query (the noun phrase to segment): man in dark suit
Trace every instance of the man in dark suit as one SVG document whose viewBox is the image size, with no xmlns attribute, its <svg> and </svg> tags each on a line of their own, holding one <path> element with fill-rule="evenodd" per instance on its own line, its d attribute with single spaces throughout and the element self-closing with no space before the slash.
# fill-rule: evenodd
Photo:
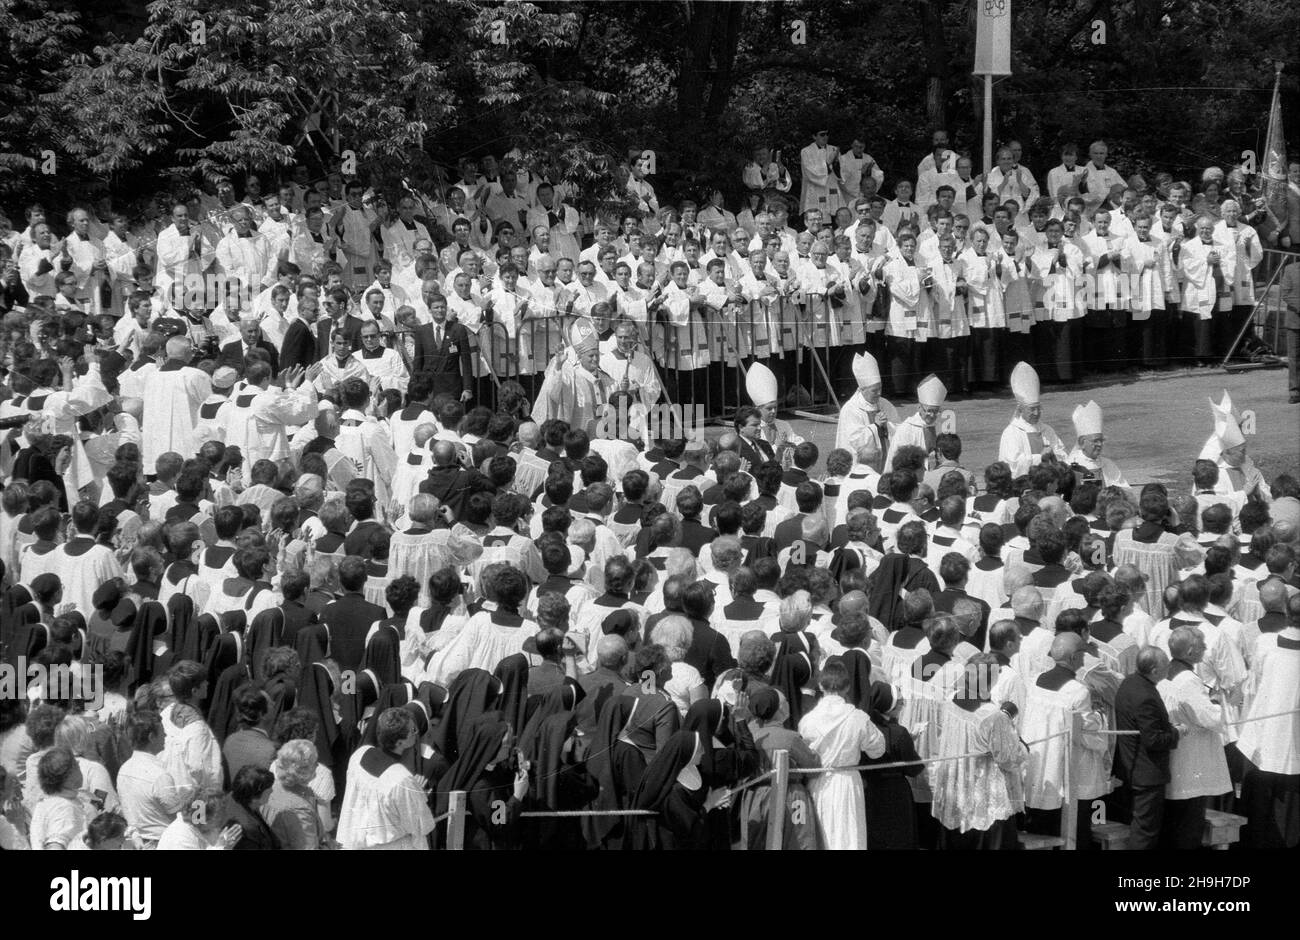
<svg viewBox="0 0 1300 940">
<path fill-rule="evenodd" d="M 455 519 L 459 520 L 463 517 L 465 502 L 473 490 L 471 486 L 472 472 L 465 469 L 458 463 L 458 455 L 455 445 L 447 441 L 438 441 L 433 444 L 432 451 L 434 466 L 428 471 L 428 480 L 420 484 L 420 490 L 436 497 L 440 503 L 449 507 Z"/>
<path fill-rule="evenodd" d="M 736 665 L 727 639 L 711 626 L 709 622 L 715 605 L 713 587 L 708 581 L 698 581 L 686 587 L 682 594 L 683 611 L 690 621 L 693 629 L 692 643 L 683 660 L 699 671 L 707 689 L 712 689 L 716 678 L 722 673 Z"/>
<path fill-rule="evenodd" d="M 1131 833 L 1128 846 L 1130 850 L 1153 849 L 1158 843 L 1163 821 L 1165 789 L 1170 780 L 1170 752 L 1177 746 L 1179 735 L 1171 723 L 1157 685 L 1169 670 L 1169 658 L 1157 647 L 1144 647 L 1137 656 L 1137 671 L 1123 680 L 1116 693 L 1115 708 L 1117 731 L 1138 731 L 1138 735 L 1122 734 L 1116 737 L 1114 768 L 1115 775 L 1127 784 L 1131 805 Z"/>
<path fill-rule="evenodd" d="M 331 353 L 331 338 L 334 331 L 342 330 L 348 338 L 353 352 L 361 347 L 360 332 L 364 321 L 348 313 L 348 295 L 345 289 L 337 287 L 323 295 L 324 315 L 315 322 L 316 345 L 318 359 L 325 359 Z"/>
<path fill-rule="evenodd" d="M 462 324 L 447 320 L 447 305 L 444 296 L 434 295 L 426 302 L 434 322 L 420 325 L 415 332 L 415 355 L 414 372 L 429 371 L 434 377 L 434 394 L 444 393 L 458 396 L 463 403 L 473 398 L 473 370 L 468 332 Z"/>
<path fill-rule="evenodd" d="M 325 607 L 320 618 L 329 629 L 331 657 L 338 663 L 340 670 L 357 672 L 361 669 L 364 657 L 366 636 L 370 626 L 386 617 L 386 610 L 365 600 L 363 593 L 367 578 L 366 563 L 360 556 L 347 556 L 340 562 L 338 570 L 340 584 L 344 592 L 343 596 Z"/>
<path fill-rule="evenodd" d="M 688 486 L 677 494 L 676 507 L 682 518 L 679 544 L 698 557 L 701 548 L 718 538 L 718 532 L 713 528 L 702 523 L 700 517 L 703 507 L 702 496 L 694 486 Z"/>
<path fill-rule="evenodd" d="M 970 642 L 982 650 L 989 625 L 991 609 L 989 604 L 983 600 L 969 595 L 966 590 L 970 563 L 966 557 L 957 552 L 947 552 L 940 560 L 939 572 L 945 588 L 933 597 L 935 613 L 953 613 L 958 600 L 968 601 L 975 605 L 980 611 L 979 621 L 970 637 Z"/>
<path fill-rule="evenodd" d="M 315 333 L 320 315 L 319 303 L 312 292 L 298 299 L 298 317 L 289 324 L 282 342 L 280 360 L 284 369 L 296 366 L 308 367 L 323 358 L 318 352 Z"/>
<path fill-rule="evenodd" d="M 239 326 L 241 338 L 222 347 L 218 360 L 220 365 L 227 365 L 242 371 L 248 352 L 253 349 L 260 349 L 268 355 L 273 376 L 279 372 L 279 357 L 275 347 L 262 336 L 259 320 L 251 319 L 241 319 Z"/>
<path fill-rule="evenodd" d="M 773 537 L 777 552 L 802 539 L 802 530 L 803 520 L 808 516 L 820 512 L 823 500 L 823 492 L 820 485 L 811 481 L 804 481 L 795 488 L 795 500 L 798 511 L 796 515 L 778 524 L 775 529 Z"/>
</svg>

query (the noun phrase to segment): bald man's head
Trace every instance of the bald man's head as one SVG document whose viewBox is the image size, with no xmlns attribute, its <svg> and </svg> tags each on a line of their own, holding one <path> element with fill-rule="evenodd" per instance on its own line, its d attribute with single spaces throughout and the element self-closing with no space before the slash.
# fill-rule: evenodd
<svg viewBox="0 0 1300 940">
<path fill-rule="evenodd" d="M 1189 626 L 1179 626 L 1172 631 L 1168 641 L 1169 651 L 1172 658 L 1193 665 L 1199 663 L 1205 651 L 1205 642 L 1200 632 L 1197 628 Z"/>
<path fill-rule="evenodd" d="M 840 598 L 838 606 L 839 619 L 850 619 L 868 615 L 869 599 L 863 591 L 854 590 L 846 593 Z"/>
<path fill-rule="evenodd" d="M 1058 665 L 1073 669 L 1077 669 L 1081 665 L 1084 646 L 1084 640 L 1077 633 L 1064 633 L 1056 635 L 1051 646 L 1050 657 Z"/>
<path fill-rule="evenodd" d="M 175 336 L 167 340 L 164 349 L 167 360 L 187 362 L 192 358 L 192 343 L 188 336 Z"/>
<path fill-rule="evenodd" d="M 453 465 L 456 461 L 457 453 L 455 446 L 450 442 L 444 440 L 440 440 L 435 443 L 432 449 L 433 458 L 435 463 L 438 467 L 444 467 Z"/>
<path fill-rule="evenodd" d="M 1167 673 L 1169 665 L 1169 658 L 1159 647 L 1147 646 L 1139 651 L 1136 662 L 1138 672 L 1152 682 L 1157 682 L 1164 678 Z"/>
<path fill-rule="evenodd" d="M 422 423 L 416 427 L 413 433 L 413 439 L 415 447 L 424 447 L 428 442 L 437 432 L 437 426 L 431 423 Z"/>
<path fill-rule="evenodd" d="M 1041 593 L 1034 586 L 1025 586 L 1016 590 L 1011 597 L 1011 607 L 1016 616 L 1036 621 L 1041 618 L 1043 611 L 1043 602 Z"/>
<path fill-rule="evenodd" d="M 1266 612 L 1286 613 L 1287 603 L 1289 594 L 1284 583 L 1276 579 L 1268 579 L 1259 584 L 1259 598 L 1262 606 Z"/>
<path fill-rule="evenodd" d="M 621 635 L 614 633 L 605 635 L 598 640 L 596 649 L 599 666 L 616 672 L 620 671 L 626 663 L 628 655 L 628 645 Z"/>
<path fill-rule="evenodd" d="M 739 435 L 733 431 L 726 431 L 717 438 L 717 447 L 719 451 L 738 452 L 740 441 Z"/>
</svg>

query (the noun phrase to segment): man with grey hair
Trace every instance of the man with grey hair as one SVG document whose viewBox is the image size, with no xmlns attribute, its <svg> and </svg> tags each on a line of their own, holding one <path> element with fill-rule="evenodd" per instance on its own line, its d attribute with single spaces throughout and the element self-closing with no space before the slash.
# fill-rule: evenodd
<svg viewBox="0 0 1300 940">
<path fill-rule="evenodd" d="M 248 208 L 240 206 L 233 209 L 230 214 L 231 228 L 218 243 L 216 249 L 217 269 L 229 278 L 237 278 L 242 286 L 254 295 L 275 281 L 275 271 L 279 258 L 273 249 L 271 241 L 266 235 L 255 230 L 252 215 Z"/>
<path fill-rule="evenodd" d="M 323 480 L 319 475 L 312 473 L 305 473 L 300 475 L 294 483 L 293 494 L 299 505 L 298 527 L 304 539 L 314 540 L 325 535 L 326 531 L 317 514 L 324 501 L 325 493 Z"/>
<path fill-rule="evenodd" d="M 153 466 L 162 454 L 172 452 L 188 455 L 194 454 L 202 443 L 194 433 L 199 421 L 199 409 L 212 393 L 211 380 L 206 372 L 188 365 L 193 355 L 192 341 L 186 336 L 175 336 L 166 341 L 165 348 L 166 361 L 145 379 L 141 397 L 145 403 L 141 456 L 145 467 Z"/>
<path fill-rule="evenodd" d="M 700 577 L 714 585 L 715 601 L 715 610 L 720 611 L 734 600 L 731 584 L 732 577 L 740 569 L 744 554 L 739 539 L 733 536 L 721 536 L 710 543 L 711 559 L 711 568 Z"/>
<path fill-rule="evenodd" d="M 792 566 L 828 568 L 834 556 L 832 552 L 826 550 L 830 540 L 828 524 L 823 514 L 805 515 L 800 524 L 800 538 L 778 552 L 778 563 L 784 572 Z"/>
<path fill-rule="evenodd" d="M 1015 619 L 1015 614 L 1011 600 L 1021 588 L 1032 586 L 1033 582 L 1032 570 L 1023 564 L 1013 563 L 1005 566 L 1002 579 L 1003 594 L 1008 600 L 1005 606 L 991 611 L 989 619 L 990 623 L 1005 619 Z M 1033 629 L 1031 624 L 1027 629 Z"/>
<path fill-rule="evenodd" d="M 540 425 L 530 420 L 520 424 L 516 432 L 517 448 L 512 448 L 512 454 L 516 461 L 516 473 L 511 485 L 512 490 L 532 500 L 545 483 L 549 464 L 536 453 L 542 442 Z"/>
<path fill-rule="evenodd" d="M 1129 850 L 1147 850 L 1156 846 L 1163 825 L 1166 786 L 1170 783 L 1170 755 L 1179 744 L 1179 734 L 1172 722 L 1159 688 L 1169 671 L 1169 659 L 1159 647 L 1147 646 L 1138 651 L 1136 671 L 1121 682 L 1115 698 L 1116 729 L 1138 733 L 1116 736 L 1113 770 L 1117 778 L 1127 785 L 1127 801 L 1131 812 Z"/>
</svg>

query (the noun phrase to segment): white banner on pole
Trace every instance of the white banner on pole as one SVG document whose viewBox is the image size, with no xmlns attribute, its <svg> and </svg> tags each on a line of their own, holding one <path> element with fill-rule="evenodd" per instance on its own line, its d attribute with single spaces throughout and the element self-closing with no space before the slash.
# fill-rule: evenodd
<svg viewBox="0 0 1300 940">
<path fill-rule="evenodd" d="M 1011 23 L 1011 0 L 975 0 L 977 11 L 977 24 L 973 74 L 980 75 L 1010 75 Z"/>
</svg>

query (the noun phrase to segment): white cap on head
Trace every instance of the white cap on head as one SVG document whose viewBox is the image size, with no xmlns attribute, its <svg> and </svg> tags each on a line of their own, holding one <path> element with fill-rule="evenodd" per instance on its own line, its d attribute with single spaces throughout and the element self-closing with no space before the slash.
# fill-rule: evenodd
<svg viewBox="0 0 1300 940">
<path fill-rule="evenodd" d="M 1037 405 L 1040 400 L 1040 381 L 1036 370 L 1026 362 L 1020 361 L 1014 368 L 1010 377 L 1010 386 L 1017 401 L 1022 405 Z"/>
<path fill-rule="evenodd" d="M 1223 415 L 1222 421 L 1216 422 L 1216 434 L 1223 452 L 1245 443 L 1245 438 L 1237 421 L 1231 414 Z"/>
<path fill-rule="evenodd" d="M 858 353 L 852 358 L 852 370 L 855 380 L 860 388 L 875 385 L 881 384 L 881 377 L 877 361 L 870 353 Z"/>
<path fill-rule="evenodd" d="M 1072 415 L 1072 419 L 1077 437 L 1083 437 L 1102 434 L 1103 430 L 1103 414 L 1100 406 L 1091 400 L 1085 405 L 1077 406 Z"/>
<path fill-rule="evenodd" d="M 757 406 L 763 406 L 775 403 L 779 397 L 779 392 L 777 378 L 769 368 L 761 363 L 755 363 L 749 367 L 746 376 L 746 387 L 747 393 L 753 403 Z"/>
<path fill-rule="evenodd" d="M 946 399 L 947 389 L 936 375 L 930 373 L 917 387 L 917 397 L 919 404 L 928 407 L 937 407 L 942 405 Z"/>
</svg>

